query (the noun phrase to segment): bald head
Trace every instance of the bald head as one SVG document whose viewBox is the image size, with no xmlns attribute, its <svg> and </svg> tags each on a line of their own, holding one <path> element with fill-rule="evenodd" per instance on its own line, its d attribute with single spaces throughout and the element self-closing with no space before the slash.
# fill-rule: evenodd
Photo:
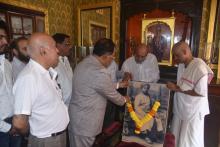
<svg viewBox="0 0 220 147">
<path fill-rule="evenodd" d="M 191 61 L 192 57 L 191 51 L 189 46 L 186 42 L 182 41 L 179 42 L 175 44 L 174 45 L 172 49 L 172 54 L 173 52 L 174 59 L 177 64 L 182 63 L 186 64 L 186 65 Z"/>
<path fill-rule="evenodd" d="M 58 51 L 56 47 L 56 44 L 52 37 L 47 34 L 43 33 L 35 33 L 33 34 L 32 34 L 28 41 L 28 53 L 31 58 L 39 63 L 46 68 L 53 67 L 54 67 L 57 65 L 58 61 L 58 54 L 57 56 Z"/>
<path fill-rule="evenodd" d="M 135 51 L 135 61 L 138 63 L 142 63 L 145 59 L 148 53 L 148 48 L 146 44 L 141 43 L 140 46 L 139 44 Z"/>
<path fill-rule="evenodd" d="M 35 33 L 33 34 L 32 34 L 28 41 L 28 53 L 29 53 L 31 57 L 36 56 L 39 54 L 40 54 L 41 47 L 42 48 L 48 47 L 48 40 L 49 40 L 53 39 L 48 35 L 44 33 Z"/>
<path fill-rule="evenodd" d="M 192 52 L 190 50 L 190 49 L 189 45 L 185 42 L 183 41 L 181 41 L 179 42 L 175 44 L 174 44 L 172 52 L 173 51 L 174 52 L 179 50 L 184 51 Z"/>
<path fill-rule="evenodd" d="M 141 44 L 137 46 L 136 50 L 136 54 L 141 54 L 139 53 L 143 54 L 146 54 L 148 51 L 147 45 L 143 43 L 141 43 Z"/>
</svg>

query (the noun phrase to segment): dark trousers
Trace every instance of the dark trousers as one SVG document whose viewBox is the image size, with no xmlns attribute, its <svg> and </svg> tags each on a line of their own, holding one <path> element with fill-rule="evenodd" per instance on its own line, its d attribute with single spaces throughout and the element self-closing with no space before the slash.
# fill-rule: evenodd
<svg viewBox="0 0 220 147">
<path fill-rule="evenodd" d="M 21 147 L 21 136 L 15 136 L 9 135 L 9 133 L 0 132 L 0 147 Z"/>
<path fill-rule="evenodd" d="M 0 147 L 21 147 L 21 136 L 13 136 L 8 133 L 0 132 Z M 12 124 L 12 117 L 8 118 L 7 117 L 4 121 L 10 124 Z"/>
</svg>

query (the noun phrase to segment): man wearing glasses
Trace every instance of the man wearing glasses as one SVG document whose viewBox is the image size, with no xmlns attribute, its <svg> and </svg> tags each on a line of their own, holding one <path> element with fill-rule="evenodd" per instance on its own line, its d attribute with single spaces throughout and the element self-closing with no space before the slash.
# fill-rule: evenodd
<svg viewBox="0 0 220 147">
<path fill-rule="evenodd" d="M 58 76 L 57 81 L 60 86 L 60 87 L 62 91 L 64 101 L 67 107 L 68 107 L 70 99 L 71 99 L 72 91 L 72 84 L 73 72 L 68 59 L 67 56 L 69 56 L 71 47 L 70 40 L 70 36 L 67 35 L 62 33 L 57 33 L 53 35 L 53 39 L 55 40 L 57 49 L 59 50 L 59 62 L 56 68 L 54 69 L 58 72 Z"/>
</svg>

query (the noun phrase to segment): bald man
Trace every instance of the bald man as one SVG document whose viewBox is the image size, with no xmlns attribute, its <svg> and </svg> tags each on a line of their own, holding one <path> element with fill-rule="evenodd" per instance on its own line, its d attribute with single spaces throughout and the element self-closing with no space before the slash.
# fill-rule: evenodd
<svg viewBox="0 0 220 147">
<path fill-rule="evenodd" d="M 156 58 L 154 54 L 149 53 L 149 49 L 145 44 L 141 44 L 136 48 L 135 55 L 129 58 L 123 63 L 122 67 L 122 71 L 130 73 L 132 76 L 132 80 L 136 81 L 153 82 L 157 82 L 159 79 L 159 72 L 158 63 Z"/>
<path fill-rule="evenodd" d="M 62 94 L 60 89 L 57 84 L 56 79 L 57 73 L 53 68 L 57 66 L 58 62 L 58 52 L 55 41 L 49 35 L 42 33 L 34 33 L 30 38 L 28 42 L 28 53 L 31 58 L 29 62 L 19 75 L 14 85 L 13 89 L 13 93 L 15 96 L 14 113 L 13 122 L 13 126 L 10 133 L 18 133 L 25 134 L 28 130 L 30 125 L 29 147 L 66 147 L 66 135 L 65 131 L 69 122 L 69 118 L 67 108 L 63 101 Z"/>
<path fill-rule="evenodd" d="M 167 87 L 171 90 L 175 91 L 174 100 L 174 105 L 173 112 L 174 114 L 172 124 L 172 132 L 174 133 L 176 142 L 176 147 L 204 147 L 204 119 L 205 115 L 209 114 L 208 96 L 208 84 L 211 80 L 213 76 L 213 73 L 210 68 L 206 65 L 204 61 L 198 58 L 194 58 L 191 53 L 189 46 L 184 42 L 179 42 L 173 46 L 172 50 L 175 62 L 180 65 L 178 67 L 177 80 L 177 84 L 169 82 L 167 83 Z"/>
</svg>

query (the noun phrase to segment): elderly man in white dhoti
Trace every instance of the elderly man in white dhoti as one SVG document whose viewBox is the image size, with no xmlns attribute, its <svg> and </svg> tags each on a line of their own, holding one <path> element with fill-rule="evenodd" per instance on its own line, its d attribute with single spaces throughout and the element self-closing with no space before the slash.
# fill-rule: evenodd
<svg viewBox="0 0 220 147">
<path fill-rule="evenodd" d="M 175 63 L 179 64 L 177 78 L 177 84 L 169 82 L 167 83 L 167 87 L 171 90 L 175 91 L 174 100 L 174 107 L 173 109 L 174 115 L 171 127 L 171 129 L 175 136 L 176 140 L 176 147 L 204 147 L 204 119 L 205 115 L 209 114 L 209 108 L 207 95 L 208 91 L 208 84 L 211 80 L 213 76 L 212 70 L 202 60 L 198 58 L 194 58 L 191 53 L 189 46 L 184 42 L 179 42 L 173 46 L 173 50 L 172 50 L 174 57 Z"/>
</svg>

